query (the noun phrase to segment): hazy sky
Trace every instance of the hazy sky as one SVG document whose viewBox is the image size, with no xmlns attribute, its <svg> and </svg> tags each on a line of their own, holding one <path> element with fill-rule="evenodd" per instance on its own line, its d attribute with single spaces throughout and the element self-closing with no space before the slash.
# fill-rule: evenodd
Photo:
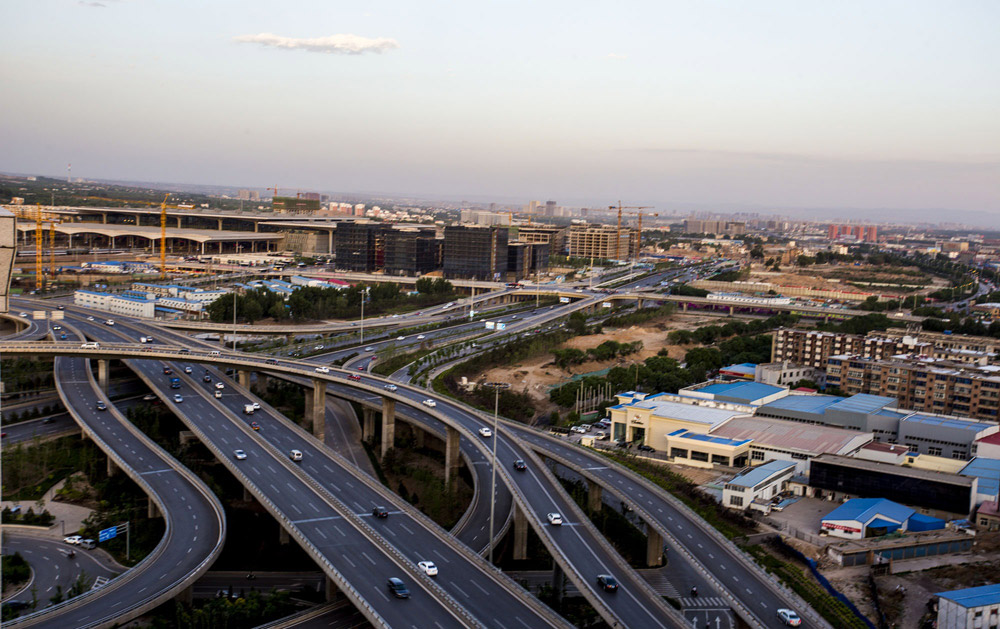
<svg viewBox="0 0 1000 629">
<path fill-rule="evenodd" d="M 5 27 L 0 42 L 0 171 L 59 175 L 72 161 L 74 176 L 312 189 L 593 202 L 651 201 L 668 211 L 671 203 L 765 204 L 781 207 L 933 207 L 991 211 L 1000 212 L 1000 2 L 942 0 L 618 2 L 424 2 L 95 0 L 7 0 L 0 12 Z"/>
</svg>

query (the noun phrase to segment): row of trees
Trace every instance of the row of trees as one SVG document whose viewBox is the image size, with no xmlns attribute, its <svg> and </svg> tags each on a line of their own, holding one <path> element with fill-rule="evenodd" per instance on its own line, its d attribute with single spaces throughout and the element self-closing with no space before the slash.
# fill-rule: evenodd
<svg viewBox="0 0 1000 629">
<path fill-rule="evenodd" d="M 206 311 L 213 322 L 226 323 L 234 320 L 234 302 L 237 322 L 251 323 L 268 317 L 278 321 L 285 320 L 301 321 L 334 318 L 352 318 L 360 316 L 362 299 L 365 299 L 365 313 L 374 316 L 405 307 L 412 308 L 437 304 L 454 296 L 454 289 L 450 283 L 442 279 L 421 278 L 418 282 L 418 295 L 409 295 L 401 291 L 397 283 L 381 283 L 370 285 L 358 285 L 345 288 L 300 287 L 285 299 L 281 294 L 260 288 L 238 294 L 228 293 L 207 306 Z"/>
<path fill-rule="evenodd" d="M 703 326 L 693 330 L 674 330 L 669 333 L 668 340 L 672 343 L 680 345 L 686 345 L 695 343 L 707 345 L 720 339 L 739 335 L 760 333 L 778 328 L 792 326 L 798 321 L 799 316 L 788 313 L 781 313 L 762 320 L 758 319 L 749 321 L 732 321 L 722 325 Z"/>
<path fill-rule="evenodd" d="M 605 361 L 620 357 L 628 356 L 641 350 L 643 344 L 641 340 L 630 343 L 620 343 L 609 339 L 596 347 L 583 350 L 574 348 L 558 349 L 553 350 L 553 355 L 558 366 L 564 368 L 570 365 L 581 364 L 588 360 Z"/>
</svg>

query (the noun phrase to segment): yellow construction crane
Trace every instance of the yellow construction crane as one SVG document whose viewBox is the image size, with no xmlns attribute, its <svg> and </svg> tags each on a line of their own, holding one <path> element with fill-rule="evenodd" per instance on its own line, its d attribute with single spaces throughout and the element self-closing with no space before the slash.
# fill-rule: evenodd
<svg viewBox="0 0 1000 629">
<path fill-rule="evenodd" d="M 635 262 L 637 262 L 641 248 L 642 224 L 642 218 L 644 214 L 641 210 L 636 212 L 631 212 L 638 215 L 638 225 L 637 230 L 635 258 Z M 654 217 L 658 217 L 658 213 L 649 213 L 647 214 Z"/>
<path fill-rule="evenodd" d="M 620 253 L 620 238 L 621 232 L 622 214 L 624 209 L 641 210 L 646 209 L 650 209 L 654 206 L 622 206 L 620 200 L 617 206 L 609 206 L 610 211 L 617 209 L 618 216 L 617 217 L 617 227 L 615 247 L 615 256 L 616 260 L 621 260 Z"/>
<path fill-rule="evenodd" d="M 40 203 L 36 206 L 35 219 L 35 233 L 36 255 L 36 268 L 35 272 L 36 286 L 36 290 L 41 290 L 44 284 L 43 271 L 43 237 L 42 214 L 42 208 Z"/>
<path fill-rule="evenodd" d="M 61 222 L 54 216 L 50 216 L 49 231 L 50 262 L 49 273 L 50 281 L 54 284 L 56 277 L 55 254 L 55 241 L 56 225 Z"/>
<path fill-rule="evenodd" d="M 171 193 L 166 193 L 161 204 L 160 217 L 161 236 L 160 239 L 160 263 L 161 279 L 166 279 L 166 223 L 167 219 L 166 208 L 166 203 Z"/>
</svg>

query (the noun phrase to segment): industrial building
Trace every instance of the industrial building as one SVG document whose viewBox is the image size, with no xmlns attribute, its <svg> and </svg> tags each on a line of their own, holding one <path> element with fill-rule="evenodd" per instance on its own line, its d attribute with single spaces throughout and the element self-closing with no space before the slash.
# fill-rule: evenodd
<svg viewBox="0 0 1000 629">
<path fill-rule="evenodd" d="M 453 225 L 444 227 L 444 241 L 443 256 L 444 276 L 448 278 L 471 279 L 493 281 L 501 281 L 506 274 L 508 263 L 508 229 L 496 226 Z"/>
<path fill-rule="evenodd" d="M 724 484 L 722 504 L 731 509 L 743 509 L 761 507 L 764 512 L 768 510 L 769 501 L 786 490 L 789 481 L 795 472 L 795 463 L 780 461 L 770 461 L 762 465 L 744 470 Z"/>
<path fill-rule="evenodd" d="M 1000 583 L 983 586 L 937 593 L 937 629 L 986 629 L 1000 626 Z"/>
<path fill-rule="evenodd" d="M 920 514 L 913 509 L 883 498 L 860 498 L 848 500 L 821 520 L 821 527 L 828 535 L 848 539 L 861 539 L 871 537 L 878 537 L 898 531 L 907 531 L 918 532 L 943 529 L 945 524 L 943 520 Z"/>
</svg>

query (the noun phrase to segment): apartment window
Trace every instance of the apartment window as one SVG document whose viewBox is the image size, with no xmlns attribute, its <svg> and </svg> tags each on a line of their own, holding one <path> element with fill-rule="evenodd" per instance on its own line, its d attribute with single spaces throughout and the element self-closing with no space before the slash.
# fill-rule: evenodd
<svg viewBox="0 0 1000 629">
<path fill-rule="evenodd" d="M 730 496 L 730 506 L 743 507 L 743 496 Z"/>
</svg>

